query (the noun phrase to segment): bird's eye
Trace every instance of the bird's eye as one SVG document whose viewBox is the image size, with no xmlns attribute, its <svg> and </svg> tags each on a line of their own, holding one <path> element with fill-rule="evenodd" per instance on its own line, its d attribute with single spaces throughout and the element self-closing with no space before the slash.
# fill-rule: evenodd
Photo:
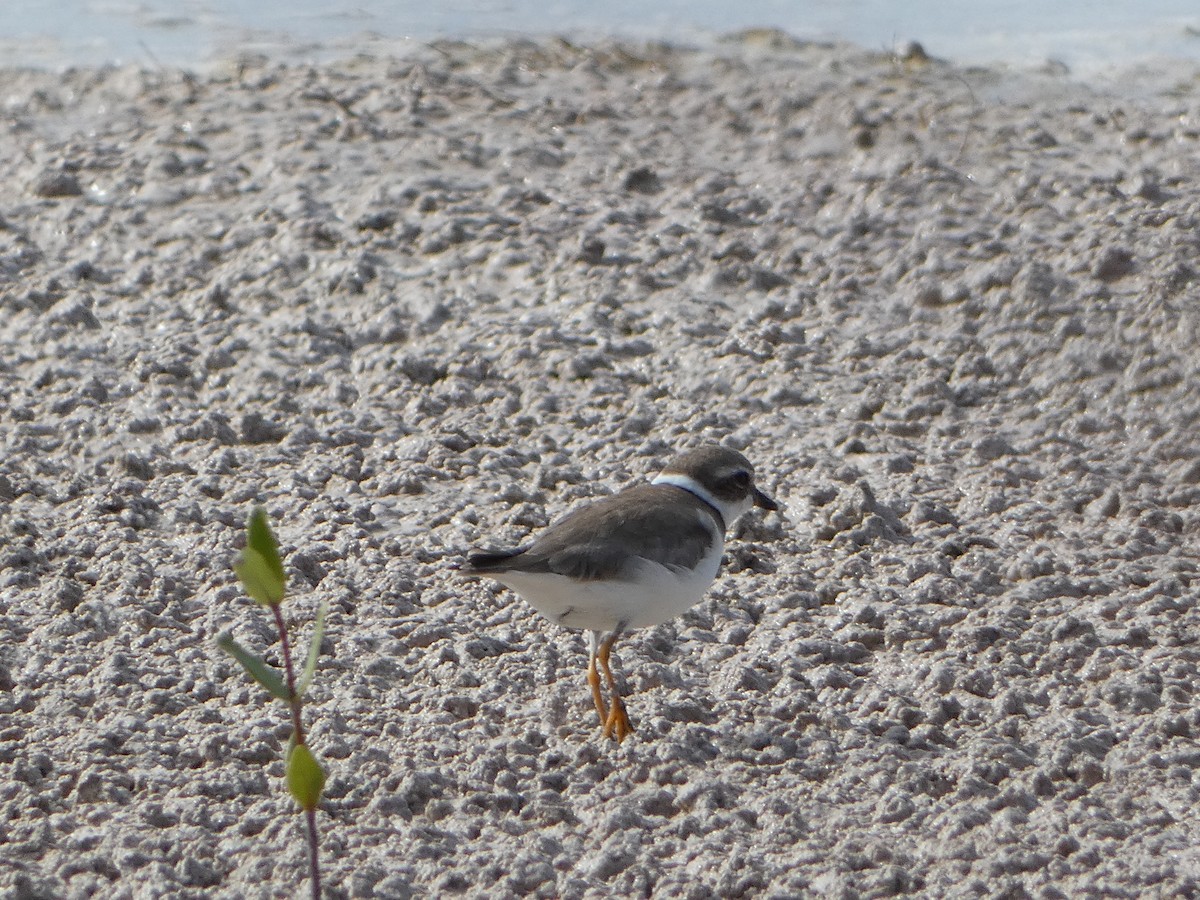
<svg viewBox="0 0 1200 900">
<path fill-rule="evenodd" d="M 752 480 L 750 473 L 744 470 L 738 470 L 730 476 L 730 482 L 740 488 L 748 488 Z"/>
</svg>

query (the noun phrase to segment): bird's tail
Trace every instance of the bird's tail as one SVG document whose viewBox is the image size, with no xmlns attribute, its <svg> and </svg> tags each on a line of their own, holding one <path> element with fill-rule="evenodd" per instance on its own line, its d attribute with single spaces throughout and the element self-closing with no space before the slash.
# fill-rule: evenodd
<svg viewBox="0 0 1200 900">
<path fill-rule="evenodd" d="M 462 570 L 465 574 L 478 573 L 482 574 L 507 568 L 505 564 L 517 556 L 524 552 L 524 548 L 504 550 L 478 550 L 470 552 L 467 556 L 465 565 Z"/>
</svg>

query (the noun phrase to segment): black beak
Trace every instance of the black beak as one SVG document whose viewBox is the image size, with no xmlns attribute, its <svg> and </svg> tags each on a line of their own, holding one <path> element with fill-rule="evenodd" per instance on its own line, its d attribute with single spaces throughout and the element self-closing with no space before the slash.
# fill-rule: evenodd
<svg viewBox="0 0 1200 900">
<path fill-rule="evenodd" d="M 771 511 L 775 511 L 779 508 L 776 502 L 756 487 L 753 490 L 753 502 L 756 507 Z"/>
</svg>

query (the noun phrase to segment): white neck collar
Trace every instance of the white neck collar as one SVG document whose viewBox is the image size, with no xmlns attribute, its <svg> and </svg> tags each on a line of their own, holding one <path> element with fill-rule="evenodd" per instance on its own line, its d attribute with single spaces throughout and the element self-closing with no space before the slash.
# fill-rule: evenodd
<svg viewBox="0 0 1200 900">
<path fill-rule="evenodd" d="M 687 491 L 700 499 L 718 513 L 721 518 L 721 523 L 726 529 L 732 521 L 741 510 L 731 509 L 729 504 L 719 500 L 708 490 L 691 476 L 677 473 L 662 473 L 652 479 L 651 484 L 662 484 L 674 486 Z"/>
</svg>

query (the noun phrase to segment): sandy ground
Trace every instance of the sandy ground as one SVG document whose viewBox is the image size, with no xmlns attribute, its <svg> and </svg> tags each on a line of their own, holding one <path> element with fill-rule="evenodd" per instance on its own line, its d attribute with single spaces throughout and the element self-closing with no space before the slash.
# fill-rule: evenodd
<svg viewBox="0 0 1200 900">
<path fill-rule="evenodd" d="M 265 503 L 284 543 L 294 596 L 287 610 L 302 642 L 318 600 L 331 602 L 329 633 L 306 719 L 331 776 L 320 818 L 329 897 L 967 897 L 1200 896 L 1197 538 L 1200 305 L 1200 82 L 1120 96 L 1047 75 L 1007 75 L 755 35 L 706 51 L 559 44 L 439 45 L 409 57 L 305 68 L 252 60 L 214 75 L 83 69 L 59 76 L 5 70 L 0 162 L 0 895 L 6 898 L 293 897 L 305 890 L 300 824 L 280 783 L 285 717 L 212 643 L 224 629 L 276 659 L 267 618 L 240 593 L 230 569 L 251 505 Z M 619 747 L 600 739 L 585 681 L 585 640 L 544 621 L 502 588 L 456 581 L 450 565 L 471 544 L 516 542 L 577 503 L 650 475 L 674 451 L 708 438 L 743 448 L 787 513 L 743 518 L 709 598 L 679 620 L 631 635 L 618 649 L 638 734 Z"/>
</svg>

